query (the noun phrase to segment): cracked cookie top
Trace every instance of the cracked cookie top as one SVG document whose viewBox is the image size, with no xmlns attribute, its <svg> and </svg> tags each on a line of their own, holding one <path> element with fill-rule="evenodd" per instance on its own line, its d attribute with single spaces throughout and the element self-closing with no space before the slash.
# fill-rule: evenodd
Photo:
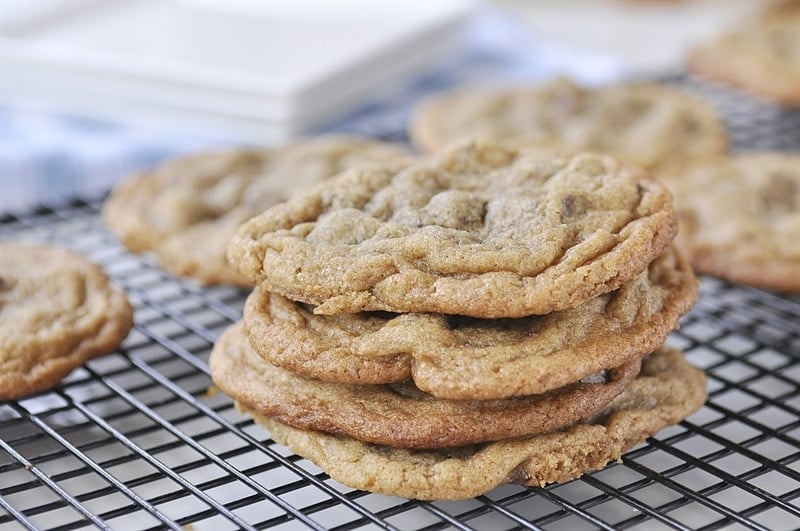
<svg viewBox="0 0 800 531">
<path fill-rule="evenodd" d="M 674 87 L 651 84 L 614 85 L 590 89 L 581 87 L 563 77 L 536 86 L 501 89 L 458 90 L 431 96 L 414 111 L 409 127 L 411 138 L 417 146 L 426 151 L 436 151 L 455 141 L 476 138 L 494 139 L 520 144 L 557 145 L 572 151 L 594 151 L 608 153 L 622 160 L 649 168 L 656 168 L 674 161 L 723 153 L 727 146 L 727 136 L 723 125 L 710 105 Z"/>
<path fill-rule="evenodd" d="M 613 290 L 640 273 L 670 243 L 678 228 L 670 191 L 640 170 L 624 166 L 611 157 L 592 154 L 561 157 L 484 142 L 469 142 L 452 148 L 431 159 L 398 169 L 373 166 L 352 170 L 303 191 L 242 225 L 228 246 L 228 260 L 251 281 L 288 298 L 316 306 L 315 313 L 328 314 L 375 310 L 457 314 L 485 318 L 518 317 L 566 309 Z"/>
</svg>

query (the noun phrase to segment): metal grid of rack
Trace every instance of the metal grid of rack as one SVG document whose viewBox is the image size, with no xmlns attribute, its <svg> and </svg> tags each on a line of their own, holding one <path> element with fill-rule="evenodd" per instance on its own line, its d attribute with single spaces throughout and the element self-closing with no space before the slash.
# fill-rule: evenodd
<svg viewBox="0 0 800 531">
<path fill-rule="evenodd" d="M 89 361 L 51 391 L 17 401 L 0 403 L 0 531 L 22 528 L 203 529 L 457 529 L 736 529 L 787 530 L 800 528 L 800 298 L 782 297 L 704 277 L 699 302 L 668 342 L 685 350 L 690 361 L 708 372 L 709 399 L 704 408 L 679 425 L 668 428 L 626 454 L 622 462 L 569 483 L 537 489 L 506 485 L 475 499 L 456 502 L 420 502 L 356 491 L 337 483 L 311 463 L 270 440 L 269 434 L 238 413 L 226 395 L 214 392 L 206 361 L 220 331 L 239 319 L 246 292 L 229 287 L 205 288 L 163 272 L 150 257 L 129 255 L 105 229 L 99 217 L 100 200 L 83 200 L 0 218 L 2 237 L 71 247 L 103 265 L 113 282 L 127 292 L 136 309 L 135 328 L 117 352 Z M 752 101 L 745 96 L 685 79 L 688 89 L 701 91 L 718 103 L 729 124 L 734 147 L 797 149 L 800 144 L 800 114 Z"/>
</svg>

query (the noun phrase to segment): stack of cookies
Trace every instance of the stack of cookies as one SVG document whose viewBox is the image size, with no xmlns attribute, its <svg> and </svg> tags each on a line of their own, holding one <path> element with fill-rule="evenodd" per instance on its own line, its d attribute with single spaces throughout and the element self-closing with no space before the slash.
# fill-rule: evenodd
<svg viewBox="0 0 800 531">
<path fill-rule="evenodd" d="M 560 156 L 485 142 L 467 142 L 449 148 L 425 161 L 355 168 L 302 191 L 242 225 L 228 246 L 229 262 L 256 286 L 246 302 L 243 321 L 228 329 L 214 347 L 210 361 L 213 380 L 279 442 L 312 461 L 340 482 L 364 490 L 419 499 L 456 499 L 476 496 L 506 482 L 537 486 L 569 480 L 619 459 L 622 453 L 665 426 L 678 422 L 700 407 L 706 398 L 704 375 L 686 363 L 681 353 L 663 345 L 668 335 L 697 297 L 697 282 L 684 254 L 671 244 L 678 227 L 670 193 L 644 173 L 601 155 Z"/>
</svg>

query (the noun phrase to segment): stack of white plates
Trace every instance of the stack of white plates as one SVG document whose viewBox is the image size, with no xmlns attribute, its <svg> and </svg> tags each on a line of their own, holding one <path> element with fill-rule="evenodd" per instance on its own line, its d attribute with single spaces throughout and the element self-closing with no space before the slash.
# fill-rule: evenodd
<svg viewBox="0 0 800 531">
<path fill-rule="evenodd" d="M 149 125 L 176 125 L 243 133 L 267 143 L 283 141 L 331 122 L 373 95 L 434 66 L 457 46 L 463 23 L 472 3 L 458 0 L 438 0 L 434 2 L 380 2 L 365 0 L 220 1 L 192 0 L 3 0 L 0 10 L 0 100 L 2 104 L 68 112 Z"/>
</svg>

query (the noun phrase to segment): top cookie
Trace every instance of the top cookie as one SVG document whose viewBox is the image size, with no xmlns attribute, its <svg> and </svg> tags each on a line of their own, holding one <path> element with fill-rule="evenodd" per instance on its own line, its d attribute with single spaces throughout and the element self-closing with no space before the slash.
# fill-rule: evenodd
<svg viewBox="0 0 800 531">
<path fill-rule="evenodd" d="M 778 291 L 800 292 L 800 153 L 754 152 L 721 158 L 689 166 L 683 170 L 663 174 L 664 180 L 674 192 L 681 221 L 681 236 L 690 250 L 692 264 L 697 271 L 721 277 L 730 281 Z"/>
<path fill-rule="evenodd" d="M 299 193 L 241 226 L 227 249 L 230 262 L 248 279 L 290 299 L 318 306 L 315 313 L 328 314 L 376 310 L 457 314 L 487 318 L 514 317 L 546 313 L 575 306 L 595 296 L 611 291 L 638 274 L 670 243 L 678 228 L 669 190 L 640 171 L 623 166 L 610 157 L 584 154 L 568 158 L 550 157 L 493 144 L 472 142 L 447 150 L 434 160 L 413 164 L 400 171 L 372 167 L 353 170 Z"/>
<path fill-rule="evenodd" d="M 434 96 L 425 101 L 415 110 L 410 123 L 410 135 L 417 146 L 426 151 L 435 151 L 456 140 L 467 138 L 495 139 L 522 145 L 529 144 L 561 146 L 571 151 L 596 151 L 610 154 L 628 162 L 652 168 L 680 160 L 721 153 L 727 149 L 727 137 L 723 126 L 709 105 L 675 88 L 652 84 L 612 86 L 594 89 L 581 88 L 563 77 L 538 86 L 491 90 L 455 91 Z"/>
<path fill-rule="evenodd" d="M 691 71 L 750 91 L 765 98 L 787 105 L 800 105 L 800 2 L 788 2 L 767 10 L 763 16 L 751 19 L 711 41 L 701 45 L 690 52 L 687 65 Z"/>
<path fill-rule="evenodd" d="M 125 295 L 111 287 L 101 269 L 84 257 L 68 251 L 44 246 L 35 246 L 0 242 L 0 400 L 13 399 L 50 388 L 90 357 L 109 352 L 118 346 L 127 335 L 132 325 L 132 309 Z"/>
<path fill-rule="evenodd" d="M 134 252 L 155 251 L 163 265 L 176 274 L 195 278 L 205 284 L 232 284 L 248 286 L 248 281 L 227 265 L 225 257 L 227 243 L 239 224 L 276 203 L 285 200 L 293 191 L 331 176 L 354 165 L 407 157 L 408 153 L 398 146 L 349 136 L 327 136 L 275 149 L 243 149 L 191 155 L 170 161 L 150 172 L 142 174 L 120 184 L 105 203 L 103 210 L 104 219 L 113 232 Z"/>
</svg>

